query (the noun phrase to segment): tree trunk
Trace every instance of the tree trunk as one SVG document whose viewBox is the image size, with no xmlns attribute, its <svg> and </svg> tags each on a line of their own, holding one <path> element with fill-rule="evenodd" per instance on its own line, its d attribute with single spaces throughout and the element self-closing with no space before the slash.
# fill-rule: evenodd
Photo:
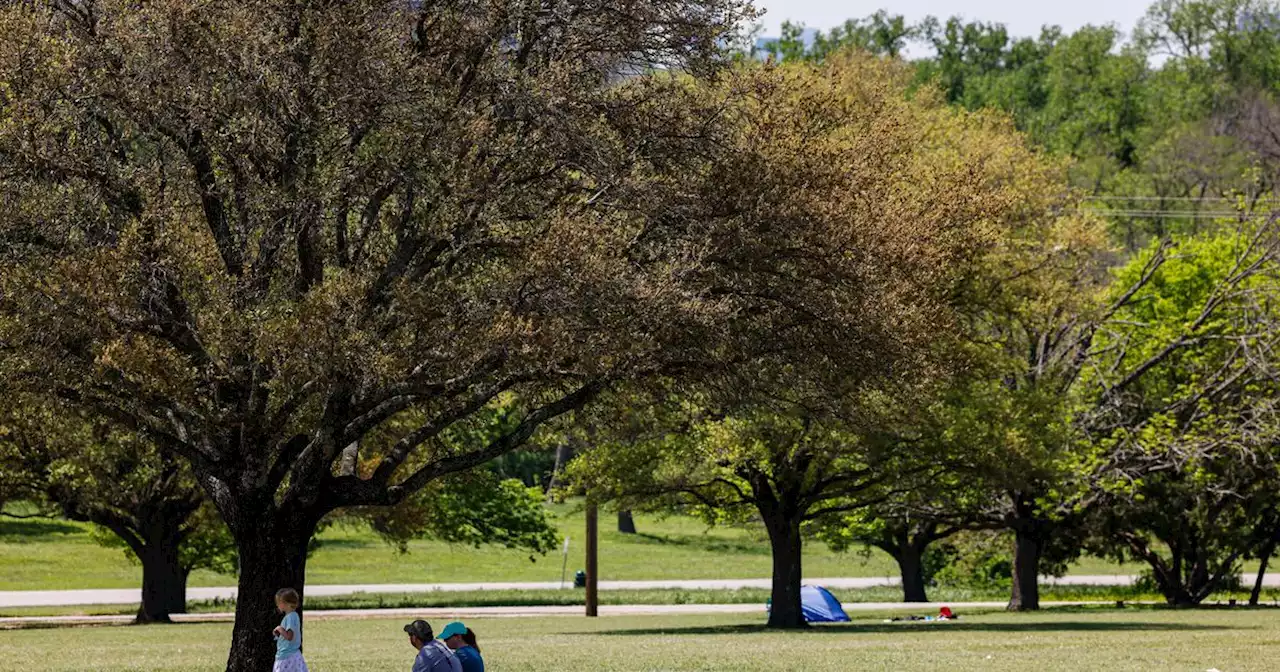
<svg viewBox="0 0 1280 672">
<path fill-rule="evenodd" d="M 555 458 L 555 463 L 552 472 L 545 489 L 544 493 L 548 498 L 552 496 L 553 492 L 559 485 L 560 479 L 567 464 L 572 460 L 576 453 L 575 446 L 567 441 L 556 447 Z"/>
<path fill-rule="evenodd" d="M 1170 560 L 1167 564 L 1156 553 L 1147 553 L 1146 558 L 1153 571 L 1159 589 L 1168 605 L 1176 607 L 1193 607 L 1198 605 L 1213 592 L 1239 555 L 1233 553 L 1214 568 L 1204 549 L 1200 548 L 1198 542 L 1184 540 L 1165 540 L 1170 552 Z"/>
<path fill-rule="evenodd" d="M 637 534 L 637 531 L 631 510 L 619 510 L 617 516 L 617 528 L 619 533 L 626 534 Z"/>
<path fill-rule="evenodd" d="M 902 546 L 896 556 L 900 571 L 904 602 L 927 602 L 926 585 L 923 562 L 923 552 L 914 544 L 909 543 Z"/>
<path fill-rule="evenodd" d="M 271 633 L 282 618 L 274 603 L 275 592 L 283 588 L 293 588 L 303 598 L 308 544 L 315 530 L 315 524 L 278 520 L 235 526 L 240 566 L 235 618 L 226 672 L 270 672 L 274 662 L 275 644 Z M 307 643 L 303 626 L 303 647 Z"/>
<path fill-rule="evenodd" d="M 1259 558 L 1260 563 L 1253 588 L 1249 600 L 1249 606 L 1254 607 L 1259 605 L 1264 580 L 1270 558 L 1274 554 L 1276 546 L 1276 541 L 1272 540 L 1266 544 Z"/>
<path fill-rule="evenodd" d="M 780 515 L 764 516 L 770 539 L 772 558 L 771 605 L 768 621 L 768 628 L 803 628 L 807 626 L 801 606 L 802 565 L 801 561 L 802 545 L 799 522 Z"/>
<path fill-rule="evenodd" d="M 1171 560 L 1167 563 L 1156 553 L 1144 548 L 1138 554 L 1144 558 L 1152 568 L 1152 574 L 1157 584 L 1157 588 L 1166 599 L 1166 603 L 1171 606 L 1190 606 L 1193 602 L 1184 580 L 1182 552 L 1176 544 L 1169 544 Z"/>
<path fill-rule="evenodd" d="M 1171 593 L 1166 595 L 1167 604 L 1174 607 L 1184 608 L 1197 606 L 1197 602 L 1190 593 L 1185 589 L 1180 587 Z"/>
<path fill-rule="evenodd" d="M 190 570 L 181 562 L 181 548 L 187 536 L 184 528 L 197 504 L 185 505 L 181 502 L 147 502 L 135 506 L 136 516 L 124 516 L 106 508 L 96 508 L 87 512 L 64 507 L 69 518 L 93 522 L 107 528 L 126 544 L 143 569 L 141 603 L 135 619 L 137 623 L 171 623 L 170 614 L 185 612 L 187 582 Z"/>
<path fill-rule="evenodd" d="M 171 544 L 160 544 L 148 546 L 142 553 L 138 554 L 143 571 L 142 590 L 142 602 L 135 619 L 139 623 L 166 623 L 171 622 L 170 614 L 185 613 L 188 570 L 181 566 L 178 555 L 178 542 Z"/>
<path fill-rule="evenodd" d="M 1027 611 L 1039 609 L 1039 598 L 1038 583 L 1040 559 L 1042 550 L 1039 540 L 1028 530 L 1015 530 L 1015 548 L 1012 572 L 1012 593 L 1007 609 L 1011 611 Z"/>
</svg>

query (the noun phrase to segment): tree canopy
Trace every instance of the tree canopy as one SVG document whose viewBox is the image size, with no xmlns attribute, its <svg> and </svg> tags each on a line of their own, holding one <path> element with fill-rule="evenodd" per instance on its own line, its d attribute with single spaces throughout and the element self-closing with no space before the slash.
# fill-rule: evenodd
<svg viewBox="0 0 1280 672">
<path fill-rule="evenodd" d="M 185 612 L 187 578 L 192 570 L 207 569 L 234 576 L 238 563 L 232 537 L 198 485 L 189 467 L 176 456 L 160 452 L 144 437 L 87 414 L 59 412 L 31 397 L 7 395 L 0 409 L 0 490 L 8 491 L 12 499 L 20 499 L 68 519 L 95 524 L 108 533 L 98 536 L 103 544 L 124 546 L 127 555 L 143 566 L 142 598 L 137 617 L 138 622 L 168 622 L 171 614 Z"/>
<path fill-rule="evenodd" d="M 930 238 L 914 224 L 901 238 L 865 231 L 859 248 L 893 266 L 877 270 L 874 281 L 889 281 L 867 319 L 890 319 L 885 333 L 901 350 L 879 350 L 889 370 L 834 362 L 823 386 L 792 374 L 772 379 L 764 368 L 756 386 L 725 396 L 716 386 L 683 396 L 684 404 L 660 413 L 638 409 L 607 419 L 596 437 L 597 449 L 579 457 L 576 477 L 596 496 L 694 505 L 711 517 L 753 515 L 764 521 L 774 545 L 774 593 L 770 623 L 782 627 L 801 625 L 799 605 L 801 527 L 820 517 L 861 509 L 929 481 L 912 481 L 908 475 L 937 476 L 935 468 L 946 463 L 946 443 L 893 434 L 905 409 L 913 408 L 955 368 L 971 367 L 979 357 L 993 358 L 958 335 L 980 322 L 989 325 L 1003 303 L 1045 300 L 1050 291 L 1070 292 L 1069 284 L 1043 274 L 1035 277 L 1044 293 L 1014 296 L 1027 282 L 1016 269 L 1051 264 L 1073 274 L 1075 257 L 1090 254 L 1096 241 L 1087 222 L 1057 214 L 1068 198 L 1062 165 L 1039 159 L 1009 125 L 996 118 L 949 109 L 940 97 L 921 90 L 908 97 L 909 73 L 898 65 L 866 56 L 843 55 L 816 65 L 792 62 L 778 68 L 785 79 L 757 102 L 811 139 L 814 127 L 827 130 L 826 145 L 805 145 L 808 157 L 829 163 L 819 151 L 865 155 L 873 145 L 881 153 L 874 166 L 844 168 L 857 183 L 841 185 L 826 197 L 856 225 L 884 233 L 896 224 L 947 215 L 948 203 L 965 192 L 985 209 L 971 224 L 989 244 L 967 257 L 949 256 L 943 270 L 911 266 L 900 276 L 899 245 L 913 247 Z M 795 153 L 793 137 L 748 127 L 772 152 Z M 923 297 L 935 317 L 922 324 L 908 316 Z M 913 174 L 918 169 L 921 177 L 898 182 L 894 173 Z M 972 335 L 975 340 L 993 337 L 989 329 Z M 919 297 L 901 291 L 922 285 Z"/>
<path fill-rule="evenodd" d="M 957 116 L 939 104 L 914 123 L 891 68 L 881 68 L 855 96 L 839 94 L 855 77 L 824 81 L 816 72 L 756 68 L 715 74 L 728 60 L 723 46 L 749 10 L 735 0 L 664 0 L 615 4 L 439 3 L 153 2 L 143 6 L 108 0 L 91 3 L 13 3 L 0 7 L 0 302 L 0 373 L 20 389 L 103 415 L 185 461 L 230 527 L 243 567 L 229 670 L 260 670 L 270 665 L 270 596 L 282 585 L 304 590 L 306 547 L 319 521 L 336 508 L 396 505 L 443 476 L 468 470 L 516 448 L 542 425 L 620 382 L 662 375 L 745 392 L 789 381 L 819 389 L 854 371 L 861 381 L 889 374 L 927 351 L 916 347 L 946 318 L 938 290 L 1019 206 L 1000 169 L 1024 149 L 1004 140 L 996 120 Z M 519 422 L 481 447 L 450 441 L 445 431 L 485 422 L 483 411 L 504 393 L 515 394 Z"/>
</svg>

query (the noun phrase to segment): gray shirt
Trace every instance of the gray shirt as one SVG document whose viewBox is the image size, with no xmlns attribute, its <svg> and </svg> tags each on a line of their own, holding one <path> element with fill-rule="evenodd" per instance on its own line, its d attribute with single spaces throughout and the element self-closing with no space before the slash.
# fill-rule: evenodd
<svg viewBox="0 0 1280 672">
<path fill-rule="evenodd" d="M 434 639 L 424 644 L 414 662 L 411 672 L 462 672 L 460 662 L 452 651 L 442 642 Z"/>
</svg>

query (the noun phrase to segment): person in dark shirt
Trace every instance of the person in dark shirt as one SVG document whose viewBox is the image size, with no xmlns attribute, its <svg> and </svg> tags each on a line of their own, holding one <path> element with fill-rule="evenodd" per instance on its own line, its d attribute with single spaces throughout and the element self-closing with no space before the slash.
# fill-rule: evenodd
<svg viewBox="0 0 1280 672">
<path fill-rule="evenodd" d="M 446 625 L 441 633 L 440 638 L 453 652 L 461 664 L 462 672 L 484 672 L 484 663 L 479 650 L 474 633 L 461 622 L 454 621 Z"/>
</svg>

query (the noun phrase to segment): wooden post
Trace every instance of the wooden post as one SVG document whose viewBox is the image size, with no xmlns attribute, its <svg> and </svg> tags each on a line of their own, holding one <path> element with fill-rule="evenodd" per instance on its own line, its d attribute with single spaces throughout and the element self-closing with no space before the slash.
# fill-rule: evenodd
<svg viewBox="0 0 1280 672">
<path fill-rule="evenodd" d="M 588 497 L 586 508 L 586 539 L 585 543 L 586 565 L 586 584 L 585 589 L 586 617 L 598 617 L 598 512 L 596 502 Z"/>
</svg>

